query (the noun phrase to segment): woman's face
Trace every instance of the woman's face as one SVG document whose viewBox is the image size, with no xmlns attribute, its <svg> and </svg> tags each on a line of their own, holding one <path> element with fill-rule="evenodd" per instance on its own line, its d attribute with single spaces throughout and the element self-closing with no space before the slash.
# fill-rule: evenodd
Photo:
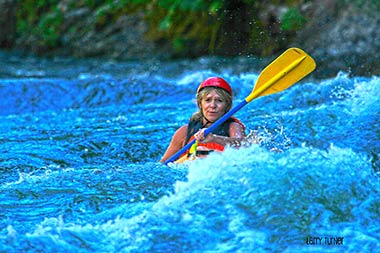
<svg viewBox="0 0 380 253">
<path fill-rule="evenodd" d="M 201 106 L 203 115 L 209 120 L 209 121 L 214 122 L 219 119 L 219 118 L 225 114 L 226 110 L 227 101 L 224 100 L 216 91 L 217 90 L 212 90 L 212 91 L 203 97 L 201 101 Z"/>
</svg>

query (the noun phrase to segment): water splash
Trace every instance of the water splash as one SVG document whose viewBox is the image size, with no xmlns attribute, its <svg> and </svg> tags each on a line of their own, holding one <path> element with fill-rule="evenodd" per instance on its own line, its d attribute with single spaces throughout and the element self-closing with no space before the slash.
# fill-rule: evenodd
<svg viewBox="0 0 380 253">
<path fill-rule="evenodd" d="M 147 65 L 139 63 L 86 62 L 82 67 L 81 62 L 43 63 L 43 74 L 30 62 L 18 67 L 21 71 L 12 73 L 13 79 L 0 79 L 0 92 L 4 98 L 0 108 L 0 143 L 2 150 L 0 157 L 0 174 L 3 180 L 0 185 L 2 215 L 0 225 L 0 251 L 10 252 L 247 252 L 372 251 L 379 247 L 379 177 L 373 172 L 379 169 L 379 103 L 377 97 L 380 85 L 378 77 L 369 78 L 351 77 L 344 73 L 328 80 L 315 80 L 297 84 L 283 92 L 255 100 L 235 115 L 244 122 L 251 136 L 250 143 L 239 150 L 228 148 L 222 155 L 216 153 L 188 165 L 177 165 L 170 168 L 157 163 L 175 130 L 186 123 L 196 107 L 191 101 L 200 78 L 211 73 L 230 80 L 237 102 L 250 93 L 258 75 L 244 59 L 237 59 L 234 66 L 228 59 L 206 59 Z M 307 237 L 344 237 L 344 245 L 307 245 Z M 273 148 L 283 152 L 272 152 Z"/>
</svg>

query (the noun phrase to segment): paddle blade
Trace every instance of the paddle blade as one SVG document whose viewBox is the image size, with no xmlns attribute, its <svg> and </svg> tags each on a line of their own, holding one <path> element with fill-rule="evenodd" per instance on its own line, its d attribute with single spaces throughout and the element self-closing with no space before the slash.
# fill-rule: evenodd
<svg viewBox="0 0 380 253">
<path fill-rule="evenodd" d="M 283 53 L 264 69 L 261 73 L 252 92 L 245 100 L 249 102 L 258 97 L 276 93 L 286 89 L 297 82 L 310 73 L 315 69 L 316 65 L 315 61 L 307 54 L 302 50 L 298 48 L 290 48 Z"/>
</svg>

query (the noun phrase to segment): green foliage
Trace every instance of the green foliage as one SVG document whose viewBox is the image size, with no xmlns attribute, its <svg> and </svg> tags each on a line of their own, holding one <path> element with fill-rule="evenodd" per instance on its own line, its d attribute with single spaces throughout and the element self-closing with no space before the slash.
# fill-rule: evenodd
<svg viewBox="0 0 380 253">
<path fill-rule="evenodd" d="M 297 8 L 290 8 L 283 16 L 281 22 L 281 29 L 285 31 L 296 31 L 303 27 L 304 23 L 305 25 L 306 20 L 301 14 Z"/>
<path fill-rule="evenodd" d="M 17 3 L 19 7 L 17 13 L 17 34 L 28 34 L 36 39 L 40 45 L 42 45 L 50 47 L 54 47 L 58 45 L 59 36 L 59 28 L 63 21 L 63 17 L 59 10 L 56 7 L 59 1 L 60 0 L 40 0 L 36 1 L 30 0 L 21 0 Z"/>
<path fill-rule="evenodd" d="M 143 10 L 145 5 L 150 1 L 142 0 L 117 0 L 119 1 L 111 0 L 103 1 L 103 3 L 95 6 L 95 14 L 97 21 L 96 26 L 101 27 L 105 25 L 109 22 L 113 22 L 117 20 L 120 16 L 129 14 L 134 13 L 139 10 Z"/>
<path fill-rule="evenodd" d="M 219 9 L 222 5 L 222 1 L 215 1 L 193 0 L 162 0 L 158 2 L 158 8 L 162 8 L 165 12 L 158 26 L 160 30 L 168 30 L 172 27 L 178 25 L 177 21 L 182 21 L 182 19 L 195 21 L 196 23 L 197 19 L 193 20 L 192 13 L 196 17 L 198 13 L 202 12 L 211 14 L 216 14 Z M 182 16 L 181 18 L 178 16 Z"/>
<path fill-rule="evenodd" d="M 161 0 L 150 6 L 154 11 L 147 13 L 147 21 L 150 27 L 149 34 L 149 38 L 156 40 L 168 40 L 172 43 L 173 49 L 180 54 L 186 54 L 188 50 L 186 50 L 189 45 L 193 47 L 199 47 L 202 52 L 214 52 L 216 45 L 216 36 L 223 20 L 219 18 L 224 1 L 216 0 L 212 1 L 202 0 Z"/>
<path fill-rule="evenodd" d="M 250 0 L 120 0 L 18 0 L 17 23 L 17 31 L 20 36 L 33 37 L 41 47 L 53 48 L 61 45 L 60 41 L 64 33 L 72 33 L 77 30 L 74 23 L 71 27 L 64 27 L 64 15 L 71 10 L 85 7 L 90 9 L 95 21 L 87 30 L 100 30 L 111 23 L 117 21 L 120 16 L 140 12 L 144 13 L 149 29 L 146 37 L 154 41 L 165 41 L 170 43 L 179 56 L 188 56 L 189 48 L 195 49 L 196 53 L 226 54 L 226 48 L 232 48 L 231 54 L 244 52 L 269 55 L 281 46 L 281 41 L 285 40 L 281 32 L 290 33 L 302 28 L 307 21 L 296 7 L 298 0 L 281 1 L 277 0 L 262 1 Z M 269 6 L 278 6 L 290 8 L 281 18 L 281 22 L 273 23 Z"/>
<path fill-rule="evenodd" d="M 99 6 L 105 1 L 101 0 L 83 0 L 82 3 L 83 1 L 83 6 L 89 7 L 90 9 L 94 9 Z"/>
<path fill-rule="evenodd" d="M 39 22 L 37 27 L 39 32 L 41 32 L 42 39 L 44 44 L 49 47 L 54 47 L 58 45 L 60 36 L 60 27 L 63 22 L 63 16 L 61 12 L 57 9 L 54 9 L 52 12 L 42 16 Z"/>
<path fill-rule="evenodd" d="M 300 1 L 285 1 L 285 7 L 291 7 L 281 20 L 281 24 L 271 23 L 269 5 L 284 5 L 283 1 L 279 1 L 273 0 L 266 4 L 255 0 L 242 0 L 238 1 L 218 0 L 209 1 L 203 0 L 160 0 L 151 6 L 153 10 L 149 15 L 147 19 L 150 25 L 149 37 L 154 40 L 168 40 L 172 42 L 173 48 L 180 54 L 187 54 L 186 45 L 192 45 L 193 48 L 198 47 L 201 52 L 224 54 L 242 53 L 244 50 L 248 53 L 252 53 L 266 55 L 270 55 L 285 43 L 288 35 L 276 31 L 293 32 L 303 27 L 307 20 L 303 17 L 298 9 L 294 7 Z M 230 52 L 227 52 L 226 48 L 231 48 Z"/>
</svg>

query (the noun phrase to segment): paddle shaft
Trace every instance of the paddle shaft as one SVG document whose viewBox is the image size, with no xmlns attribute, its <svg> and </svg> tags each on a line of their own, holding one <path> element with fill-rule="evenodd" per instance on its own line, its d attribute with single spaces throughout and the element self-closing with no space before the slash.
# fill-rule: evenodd
<svg viewBox="0 0 380 253">
<path fill-rule="evenodd" d="M 246 100 L 243 100 L 242 102 L 225 114 L 215 122 L 209 127 L 205 130 L 204 135 L 205 137 L 234 114 L 236 112 L 239 110 L 248 103 Z M 187 150 L 195 143 L 196 139 L 194 139 L 178 151 L 171 157 L 166 161 L 163 163 L 166 165 L 177 160 L 183 153 Z"/>
</svg>

